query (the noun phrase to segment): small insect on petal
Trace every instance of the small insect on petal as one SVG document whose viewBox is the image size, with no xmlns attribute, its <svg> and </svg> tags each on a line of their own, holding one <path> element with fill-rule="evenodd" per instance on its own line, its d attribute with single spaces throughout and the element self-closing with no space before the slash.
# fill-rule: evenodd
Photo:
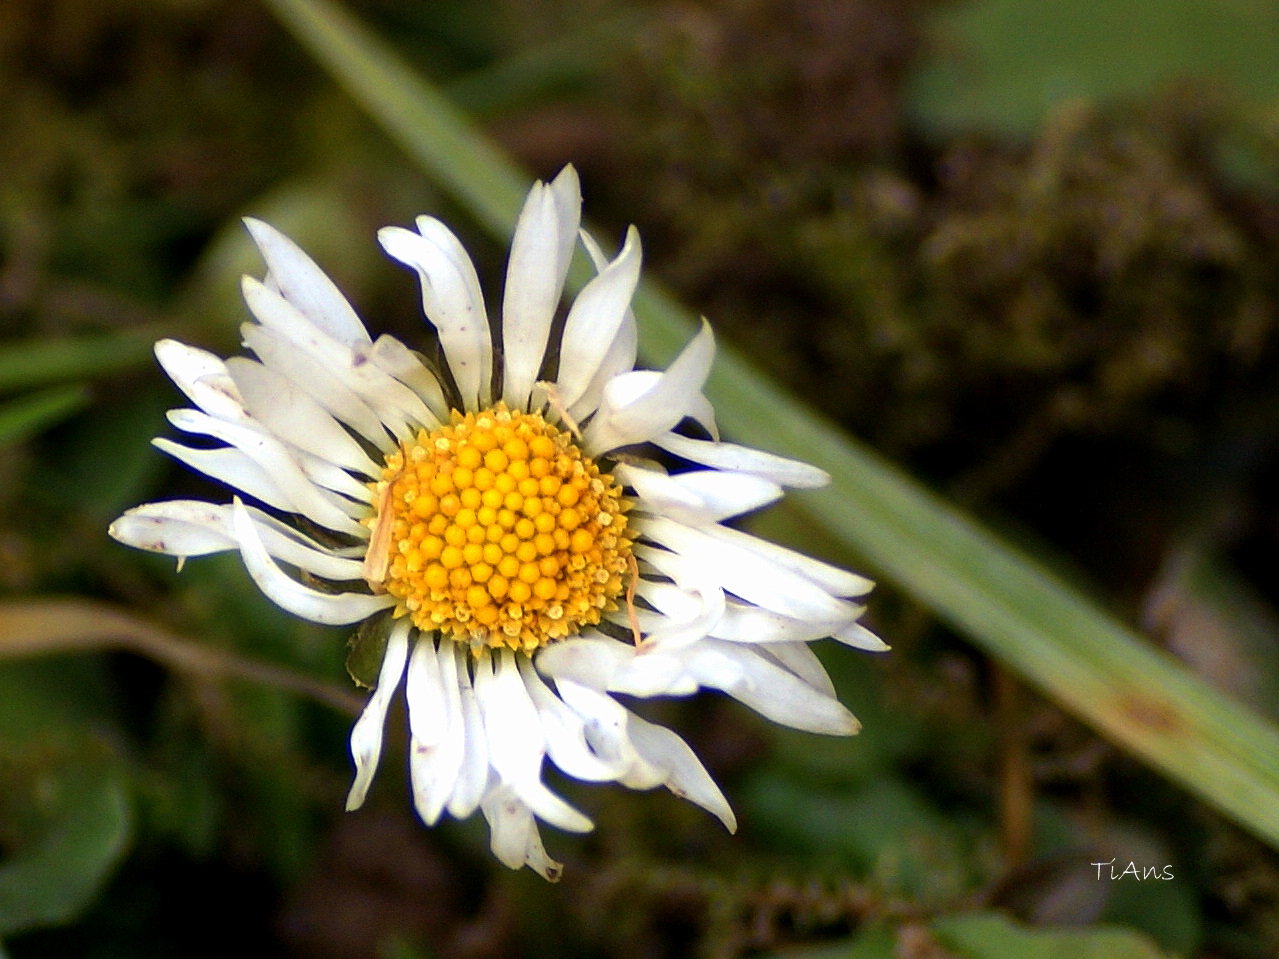
<svg viewBox="0 0 1279 959">
<path fill-rule="evenodd" d="M 375 593 L 383 593 L 382 585 L 389 569 L 390 558 L 391 538 L 394 525 L 394 514 L 391 508 L 393 479 L 385 482 L 379 494 L 377 508 L 370 532 L 370 541 L 363 565 L 363 577 Z"/>
<path fill-rule="evenodd" d="M 535 385 L 545 392 L 547 401 L 560 417 L 563 423 L 572 434 L 580 440 L 582 436 L 582 432 L 578 424 L 561 401 L 558 385 L 550 381 L 540 381 Z"/>
<path fill-rule="evenodd" d="M 633 553 L 628 555 L 628 565 L 631 579 L 626 592 L 626 600 L 628 619 L 633 635 L 633 643 L 638 648 L 644 639 L 639 625 L 635 604 L 635 599 L 639 578 L 638 563 Z"/>
</svg>

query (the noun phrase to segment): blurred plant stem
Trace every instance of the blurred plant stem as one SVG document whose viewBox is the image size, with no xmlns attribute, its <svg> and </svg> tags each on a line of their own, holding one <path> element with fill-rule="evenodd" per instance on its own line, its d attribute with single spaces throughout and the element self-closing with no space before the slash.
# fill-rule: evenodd
<svg viewBox="0 0 1279 959">
<path fill-rule="evenodd" d="M 1008 869 L 1015 869 L 1027 860 L 1031 852 L 1034 795 L 1027 741 L 1024 725 L 1024 710 L 1019 679 L 1009 670 L 996 662 L 993 674 L 996 722 L 999 739 L 1000 804 L 1005 862 Z"/>
<path fill-rule="evenodd" d="M 206 644 L 191 642 L 109 604 L 81 599 L 44 599 L 0 602 L 0 659 L 48 654 L 120 649 L 151 659 L 176 673 L 203 681 L 239 679 L 300 695 L 349 715 L 358 715 L 364 706 L 364 697 L 353 691 L 275 665 L 246 658 Z"/>
</svg>

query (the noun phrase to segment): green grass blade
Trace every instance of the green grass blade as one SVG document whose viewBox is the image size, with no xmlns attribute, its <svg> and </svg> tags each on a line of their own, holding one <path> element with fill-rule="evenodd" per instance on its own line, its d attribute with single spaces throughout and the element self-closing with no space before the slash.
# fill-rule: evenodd
<svg viewBox="0 0 1279 959">
<path fill-rule="evenodd" d="M 1279 846 L 1279 729 L 1213 689 L 1030 558 L 1017 551 L 797 402 L 727 349 L 722 349 L 708 390 L 726 432 L 740 441 L 819 463 L 835 477 L 828 489 L 795 497 L 797 506 L 892 582 L 912 594 L 972 640 L 1114 740 L 1271 843 Z M 476 219 L 501 238 L 509 232 L 529 180 L 432 87 L 411 71 L 390 49 L 327 0 L 266 0 L 302 42 L 420 163 L 429 176 L 471 210 Z M 645 355 L 663 362 L 692 334 L 691 317 L 667 294 L 648 283 L 635 300 Z"/>
<path fill-rule="evenodd" d="M 87 390 L 80 386 L 53 388 L 16 399 L 0 406 L 0 448 L 24 439 L 61 420 L 85 405 L 88 400 Z"/>
<path fill-rule="evenodd" d="M 318 0 L 264 0 L 308 51 L 338 79 L 340 85 L 382 125 L 390 137 L 421 165 L 428 175 L 458 199 L 483 226 L 501 237 L 510 233 L 531 180 L 508 161 L 453 103 L 426 81 L 413 73 L 387 45 L 338 5 Z"/>
</svg>

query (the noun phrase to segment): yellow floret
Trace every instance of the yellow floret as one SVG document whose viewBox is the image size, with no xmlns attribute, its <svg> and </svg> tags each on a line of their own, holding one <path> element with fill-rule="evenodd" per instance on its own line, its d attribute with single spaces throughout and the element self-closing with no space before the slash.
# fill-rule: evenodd
<svg viewBox="0 0 1279 959">
<path fill-rule="evenodd" d="M 382 515 L 371 515 L 366 522 L 372 529 L 390 528 L 379 541 L 389 550 L 384 577 L 369 582 L 397 599 L 396 615 L 408 615 L 419 629 L 439 632 L 476 650 L 500 646 L 528 652 L 599 622 L 604 612 L 616 608 L 633 561 L 623 493 L 617 482 L 580 451 L 571 435 L 534 413 L 513 412 L 500 405 L 480 413 L 453 414 L 450 422 L 432 431 L 423 430 L 387 456 L 381 480 L 369 484 Z"/>
</svg>

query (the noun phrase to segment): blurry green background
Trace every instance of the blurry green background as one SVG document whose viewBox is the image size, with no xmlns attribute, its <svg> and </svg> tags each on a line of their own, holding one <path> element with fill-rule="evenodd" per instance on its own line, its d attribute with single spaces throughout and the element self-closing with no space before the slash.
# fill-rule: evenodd
<svg viewBox="0 0 1279 959">
<path fill-rule="evenodd" d="M 1270 788 L 1279 669 L 1279 10 L 1258 0 L 1076 0 L 716 0 L 627 4 L 618 0 L 347 0 L 348 11 L 493 138 L 436 166 L 390 134 L 274 14 L 310 5 L 284 0 L 3 0 L 0 18 L 0 950 L 13 959 L 211 957 L 250 950 L 305 959 L 555 957 L 1269 957 L 1279 952 L 1279 793 Z M 1070 586 L 1218 692 L 1198 697 L 1158 672 L 1119 719 L 1052 671 L 1086 660 L 1087 631 L 1001 573 L 986 578 L 1043 621 L 1025 634 L 986 628 L 989 595 L 964 614 L 930 578 L 929 544 L 950 541 L 945 515 L 923 507 L 920 539 L 894 550 L 901 510 L 872 518 L 842 492 L 871 488 L 850 466 L 827 499 L 804 499 L 751 520 L 758 531 L 883 577 L 869 619 L 895 650 L 875 658 L 832 646 L 821 653 L 865 731 L 849 742 L 789 733 L 716 696 L 656 705 L 655 714 L 688 737 L 739 811 L 738 837 L 671 795 L 561 784 L 599 824 L 587 838 L 543 832 L 566 877 L 557 887 L 492 861 L 482 821 L 426 829 L 413 819 L 403 775 L 403 717 L 392 716 L 381 777 L 364 811 L 341 812 L 350 774 L 345 735 L 362 700 L 344 673 L 346 634 L 296 622 L 260 598 L 234 556 L 192 560 L 184 570 L 110 542 L 104 527 L 123 508 L 156 498 L 228 496 L 148 446 L 180 399 L 152 362 L 150 341 L 171 335 L 226 353 L 237 349 L 240 272 L 262 273 L 238 218 L 260 215 L 293 236 L 334 276 L 373 329 L 422 337 L 415 282 L 377 253 L 374 229 L 431 211 L 465 239 L 495 302 L 505 253 L 473 196 L 501 150 L 541 177 L 572 161 L 582 175 L 587 215 L 610 240 L 633 221 L 643 234 L 648 270 L 747 358 L 715 396 L 732 437 L 794 453 L 783 421 L 775 441 L 733 432 L 732 388 L 773 381 L 828 420 L 810 420 L 816 461 L 841 464 L 833 421 L 1018 548 L 1012 568 Z M 1170 739 L 1188 700 L 1251 717 L 1238 742 L 1208 730 L 1226 772 L 1260 768 L 1254 792 L 1214 789 L 1217 768 L 1179 768 L 1141 736 Z M 1109 880 L 1109 861 L 1175 877 Z"/>
</svg>

